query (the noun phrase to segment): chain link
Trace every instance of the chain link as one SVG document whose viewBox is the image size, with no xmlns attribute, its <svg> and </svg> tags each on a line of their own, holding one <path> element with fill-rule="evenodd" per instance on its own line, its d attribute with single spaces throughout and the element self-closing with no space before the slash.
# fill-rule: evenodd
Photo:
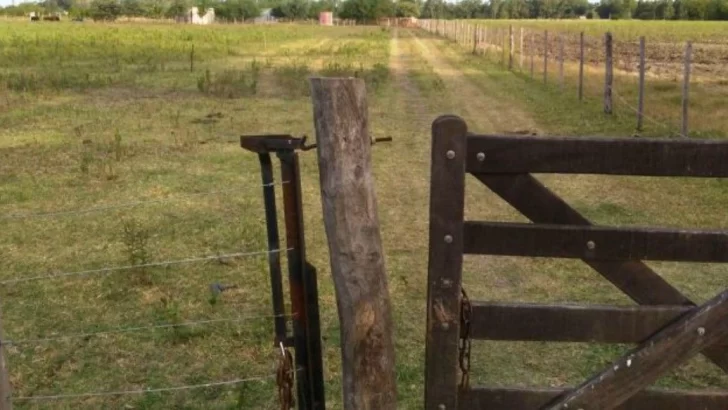
<svg viewBox="0 0 728 410">
<path fill-rule="evenodd" d="M 284 348 L 283 343 L 280 343 L 281 355 L 278 366 L 276 377 L 276 381 L 278 388 L 279 401 L 281 410 L 289 410 L 294 407 L 293 390 L 293 359 L 289 350 Z"/>
<path fill-rule="evenodd" d="M 465 290 L 461 287 L 462 298 L 461 303 L 460 322 L 461 320 L 459 347 L 459 363 L 461 374 L 460 389 L 469 389 L 470 364 L 471 354 L 471 343 L 470 334 L 472 311 L 472 306 Z"/>
</svg>

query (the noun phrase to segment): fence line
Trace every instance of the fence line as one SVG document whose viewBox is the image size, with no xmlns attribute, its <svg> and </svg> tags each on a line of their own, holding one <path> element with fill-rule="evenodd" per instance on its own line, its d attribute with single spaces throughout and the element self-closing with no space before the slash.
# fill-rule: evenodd
<svg viewBox="0 0 728 410">
<path fill-rule="evenodd" d="M 134 390 L 113 391 L 101 392 L 92 392 L 73 394 L 46 395 L 44 396 L 21 396 L 12 398 L 12 402 L 21 401 L 40 401 L 87 398 L 94 397 L 144 394 L 187 390 L 238 384 L 255 381 L 262 381 L 276 378 L 276 374 L 270 374 L 268 375 L 260 376 L 223 381 L 212 382 L 200 384 L 186 385 L 169 387 L 140 389 Z"/>
<path fill-rule="evenodd" d="M 82 209 L 44 212 L 27 214 L 13 214 L 1 217 L 0 219 L 12 220 L 11 219 L 17 220 L 37 218 L 67 216 L 115 210 L 118 209 L 130 208 L 143 205 L 164 203 L 178 201 L 185 199 L 197 197 L 217 195 L 235 192 L 243 192 L 251 188 L 247 187 L 245 188 L 236 188 L 198 193 L 182 194 L 166 198 L 145 200 L 107 205 Z M 276 183 L 262 184 L 261 187 L 275 186 Z M 280 181 L 280 185 L 289 183 L 289 181 Z"/>
<path fill-rule="evenodd" d="M 151 330 L 179 327 L 188 327 L 218 323 L 227 323 L 242 322 L 256 319 L 265 318 L 292 317 L 291 315 L 267 315 L 245 316 L 234 318 L 225 318 L 191 321 L 176 323 L 165 323 L 143 326 L 128 327 L 102 331 L 70 334 L 49 337 L 30 339 L 20 339 L 16 340 L 10 339 L 4 340 L 0 340 L 0 346 L 17 346 L 23 344 L 37 344 L 55 341 L 91 337 L 105 335 L 129 333 Z"/>
<path fill-rule="evenodd" d="M 156 267 L 195 263 L 228 258 L 245 257 L 272 254 L 281 252 L 280 248 L 272 250 L 220 254 L 212 256 L 196 257 L 183 259 L 171 260 L 134 265 L 128 265 L 113 267 L 109 267 L 82 271 L 66 272 L 55 274 L 48 274 L 23 277 L 0 281 L 0 285 L 4 285 L 25 282 L 48 279 L 54 279 L 73 276 L 80 276 L 109 273 L 151 267 Z M 293 250 L 291 247 L 285 251 Z"/>
<path fill-rule="evenodd" d="M 685 47 L 681 49 L 678 42 L 655 42 L 652 54 L 648 57 L 645 52 L 645 42 L 643 37 L 635 40 L 619 41 L 615 39 L 611 48 L 612 35 L 608 33 L 602 41 L 595 37 L 585 37 L 584 32 L 576 33 L 569 32 L 553 33 L 536 29 L 519 30 L 519 44 L 523 44 L 523 35 L 528 36 L 527 48 L 519 47 L 520 54 L 528 53 L 531 63 L 531 78 L 534 77 L 534 57 L 543 58 L 542 72 L 544 84 L 549 83 L 549 59 L 554 57 L 558 65 L 557 79 L 560 87 L 564 87 L 564 64 L 566 59 L 579 70 L 576 85 L 578 100 L 584 99 L 585 64 L 599 67 L 604 80 L 602 85 L 604 94 L 600 99 L 607 114 L 612 114 L 610 92 L 614 89 L 609 83 L 610 76 L 617 80 L 617 73 L 611 70 L 620 70 L 619 78 L 640 77 L 634 89 L 640 100 L 640 107 L 636 112 L 636 131 L 642 131 L 642 116 L 646 116 L 643 109 L 645 96 L 644 81 L 645 71 L 649 70 L 656 73 L 661 81 L 681 84 L 683 93 L 680 124 L 670 127 L 665 126 L 665 121 L 648 121 L 653 124 L 659 124 L 661 128 L 670 129 L 672 134 L 687 137 L 688 131 L 689 91 L 693 68 L 701 67 L 703 74 L 715 79 L 715 65 L 691 67 L 694 58 L 698 62 L 698 57 L 693 57 L 695 50 L 693 42 L 687 41 Z M 473 48 L 477 50 L 488 50 L 493 47 L 497 55 L 500 50 L 502 57 L 507 53 L 513 55 L 515 48 L 514 41 L 504 42 L 496 35 L 494 39 L 483 38 L 484 46 Z M 419 20 L 419 28 L 439 34 L 453 41 L 460 43 L 457 33 L 439 32 L 433 29 L 441 24 L 441 20 Z M 682 61 L 671 65 L 671 60 L 665 60 L 660 53 L 665 50 L 670 50 L 674 56 L 677 52 L 683 56 Z M 709 49 L 710 43 L 702 43 L 701 54 L 702 58 L 711 58 L 715 61 L 715 50 Z M 587 48 L 598 52 L 598 54 L 584 55 Z M 663 72 L 658 68 L 662 65 L 668 68 L 668 73 Z M 490 29 L 502 33 L 498 25 Z M 564 48 L 568 38 L 568 58 Z M 599 74 L 593 72 L 588 77 L 596 78 Z M 509 24 L 508 29 L 511 34 L 514 30 L 513 26 Z M 675 107 L 675 119 L 680 109 Z M 488 25 L 480 28 L 487 32 Z M 513 64 L 508 64 L 509 69 L 513 71 Z M 459 25 L 470 23 L 458 21 Z M 480 20 L 479 25 L 486 24 Z"/>
</svg>

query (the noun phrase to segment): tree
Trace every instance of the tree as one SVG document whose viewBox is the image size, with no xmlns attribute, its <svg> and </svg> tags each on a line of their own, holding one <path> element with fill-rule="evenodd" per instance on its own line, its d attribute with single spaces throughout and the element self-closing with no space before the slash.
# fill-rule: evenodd
<svg viewBox="0 0 728 410">
<path fill-rule="evenodd" d="M 415 2 L 411 0 L 399 0 L 396 4 L 396 17 L 420 17 L 420 9 L 419 5 Z"/>
<path fill-rule="evenodd" d="M 89 12 L 91 18 L 96 21 L 115 21 L 122 13 L 121 5 L 114 0 L 94 0 L 91 5 Z"/>
<path fill-rule="evenodd" d="M 174 0 L 169 7 L 165 13 L 168 18 L 173 18 L 186 15 L 189 9 L 189 4 L 184 0 Z"/>
<path fill-rule="evenodd" d="M 393 16 L 395 7 L 391 0 L 347 0 L 342 4 L 339 16 L 345 19 L 353 19 L 359 21 L 375 21 L 383 17 Z"/>
<path fill-rule="evenodd" d="M 144 11 L 139 0 L 125 0 L 122 4 L 122 11 L 123 15 L 130 17 L 138 17 L 144 15 Z"/>
</svg>

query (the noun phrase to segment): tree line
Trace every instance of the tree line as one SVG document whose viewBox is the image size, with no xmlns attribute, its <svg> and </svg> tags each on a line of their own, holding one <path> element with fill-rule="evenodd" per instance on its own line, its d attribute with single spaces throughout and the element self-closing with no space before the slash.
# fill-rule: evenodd
<svg viewBox="0 0 728 410">
<path fill-rule="evenodd" d="M 728 20 L 728 0 L 602 0 L 597 4 L 584 0 L 461 0 L 457 2 L 442 0 L 122 0 L 45 0 L 39 3 L 26 3 L 0 8 L 0 14 L 15 16 L 26 16 L 31 12 L 45 14 L 66 11 L 73 16 L 93 18 L 99 20 L 113 20 L 120 16 L 157 18 L 172 18 L 183 16 L 190 7 L 197 6 L 202 12 L 207 8 L 214 8 L 217 19 L 232 21 L 246 21 L 260 16 L 262 10 L 269 9 L 274 17 L 287 20 L 317 19 L 321 11 L 332 11 L 336 17 L 364 22 L 371 22 L 384 17 L 410 17 L 452 19 L 478 18 L 483 19 L 557 19 L 585 17 L 593 19 Z"/>
</svg>

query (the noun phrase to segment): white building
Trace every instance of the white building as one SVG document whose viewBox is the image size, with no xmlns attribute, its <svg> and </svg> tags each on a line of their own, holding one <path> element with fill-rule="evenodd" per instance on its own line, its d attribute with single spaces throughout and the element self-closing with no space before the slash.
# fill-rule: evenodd
<svg viewBox="0 0 728 410">
<path fill-rule="evenodd" d="M 206 25 L 214 23 L 215 19 L 215 13 L 213 8 L 208 8 L 203 16 L 199 16 L 199 9 L 196 7 L 192 7 L 188 12 L 185 19 L 187 23 L 202 25 Z"/>
</svg>

